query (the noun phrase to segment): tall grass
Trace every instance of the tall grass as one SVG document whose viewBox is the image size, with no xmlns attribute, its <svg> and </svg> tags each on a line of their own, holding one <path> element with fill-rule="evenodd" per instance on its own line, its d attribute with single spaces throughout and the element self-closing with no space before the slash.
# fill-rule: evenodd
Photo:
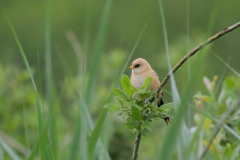
<svg viewBox="0 0 240 160">
<path fill-rule="evenodd" d="M 172 97 L 174 102 L 177 107 L 175 107 L 175 115 L 170 128 L 167 132 L 162 144 L 161 149 L 158 155 L 157 159 L 162 159 L 166 160 L 171 159 L 173 149 L 175 148 L 175 144 L 177 143 L 178 155 L 178 159 L 193 159 L 192 154 L 194 142 L 195 144 L 198 139 L 198 136 L 201 130 L 201 126 L 202 126 L 204 121 L 202 120 L 194 134 L 193 138 L 189 142 L 190 130 L 186 128 L 186 123 L 182 123 L 184 119 L 187 112 L 188 106 L 188 100 L 191 95 L 191 91 L 193 87 L 197 83 L 195 83 L 199 77 L 200 66 L 203 64 L 206 54 L 208 50 L 205 49 L 199 53 L 197 61 L 192 67 L 192 76 L 190 76 L 190 65 L 188 64 L 189 71 L 188 75 L 191 77 L 187 86 L 184 91 L 181 95 L 181 101 L 178 105 L 178 96 L 179 96 L 174 79 L 173 75 L 171 75 L 171 79 Z M 168 59 L 168 63 L 169 71 L 171 71 L 170 57 L 169 48 L 168 50 L 167 28 L 165 22 L 162 0 L 159 0 L 159 3 L 164 35 L 165 46 Z M 216 1 L 212 16 L 210 18 L 209 24 L 206 36 L 209 37 L 213 29 L 214 23 L 216 19 L 217 14 L 219 10 L 220 3 Z M 187 140 L 188 142 L 183 143 L 183 139 Z M 189 14 L 189 9 L 187 9 L 187 14 Z M 189 20 L 187 20 L 187 26 L 189 24 Z M 189 25 L 187 29 L 189 34 Z M 185 158 L 185 151 L 187 151 Z M 200 143 L 200 148 L 202 145 Z"/>
<path fill-rule="evenodd" d="M 44 102 L 40 102 L 39 93 L 36 86 L 32 72 L 22 46 L 6 12 L 4 12 L 9 24 L 26 68 L 29 73 L 35 94 L 36 102 L 38 125 L 38 138 L 35 142 L 34 148 L 29 145 L 29 138 L 27 126 L 28 122 L 24 120 L 25 131 L 27 147 L 30 151 L 29 155 L 25 159 L 59 160 L 63 159 L 76 160 L 74 159 L 89 160 L 95 159 L 104 160 L 111 160 L 108 150 L 110 140 L 112 135 L 110 131 L 112 127 L 111 118 L 108 118 L 108 110 L 102 109 L 95 124 L 90 112 L 92 104 L 92 100 L 100 66 L 100 60 L 102 55 L 107 33 L 107 23 L 110 12 L 112 0 L 106 0 L 101 19 L 98 32 L 92 53 L 92 65 L 88 65 L 89 71 L 85 72 L 86 63 L 85 58 L 91 51 L 89 46 L 90 38 L 91 16 L 91 0 L 87 4 L 87 11 L 85 25 L 84 45 L 79 61 L 81 67 L 79 71 L 80 76 L 85 85 L 83 88 L 76 88 L 71 79 L 72 77 L 76 78 L 77 75 L 73 74 L 69 66 L 64 57 L 62 57 L 61 65 L 64 73 L 68 79 L 68 88 L 64 88 L 59 94 L 53 81 L 55 81 L 52 70 L 52 56 L 51 52 L 52 48 L 51 37 L 51 23 L 52 1 L 48 0 L 46 8 L 45 45 L 45 71 L 46 75 L 45 84 L 46 84 L 45 93 L 47 101 L 47 110 L 42 111 Z M 173 75 L 171 74 L 170 84 L 171 86 L 171 93 L 164 89 L 164 92 L 168 92 L 172 97 L 175 106 L 174 113 L 174 117 L 169 128 L 166 132 L 160 148 L 156 154 L 156 159 L 164 160 L 168 160 L 172 159 L 173 152 L 177 147 L 179 160 L 191 159 L 196 158 L 193 154 L 193 148 L 198 144 L 201 149 L 203 146 L 201 142 L 202 139 L 201 130 L 204 123 L 204 117 L 198 126 L 194 134 L 190 133 L 191 123 L 186 124 L 185 121 L 187 113 L 191 116 L 187 110 L 191 107 L 194 110 L 209 118 L 214 122 L 220 124 L 220 121 L 203 110 L 199 110 L 195 107 L 189 104 L 189 97 L 192 97 L 192 91 L 198 79 L 201 68 L 204 64 L 204 60 L 208 50 L 206 49 L 199 53 L 195 63 L 190 65 L 188 61 L 188 78 L 185 82 L 188 83 L 180 95 Z M 63 118 L 61 116 L 59 107 L 63 101 L 66 89 L 69 89 L 73 95 L 73 104 L 77 106 L 77 112 L 75 116 L 75 120 L 74 129 L 71 133 L 71 137 L 68 144 L 64 144 L 61 139 L 62 134 L 67 134 L 67 131 L 62 131 L 61 127 Z M 172 69 L 171 62 L 171 54 L 169 50 L 167 30 L 167 25 L 165 21 L 164 8 L 161 0 L 159 0 L 159 7 L 163 28 L 164 39 L 169 71 Z M 139 36 L 120 72 L 112 85 L 114 89 L 119 85 L 120 78 L 125 71 L 150 20 L 149 19 Z M 14 160 L 20 160 L 21 156 L 16 152 L 0 137 L 0 160 L 3 160 L 6 153 Z M 212 33 L 213 29 L 221 2 L 216 2 L 210 19 L 206 35 L 207 38 Z M 187 0 L 187 10 L 186 14 L 187 24 L 187 52 L 190 48 L 190 25 L 189 16 L 190 14 L 189 1 Z M 224 123 L 222 127 L 240 141 L 240 136 L 231 128 Z M 236 75 L 240 78 L 239 73 L 218 56 L 216 56 L 219 60 Z M 109 92 L 108 103 L 113 101 L 113 95 Z M 107 126 L 103 132 L 104 123 Z M 25 108 L 22 113 L 25 115 Z"/>
</svg>

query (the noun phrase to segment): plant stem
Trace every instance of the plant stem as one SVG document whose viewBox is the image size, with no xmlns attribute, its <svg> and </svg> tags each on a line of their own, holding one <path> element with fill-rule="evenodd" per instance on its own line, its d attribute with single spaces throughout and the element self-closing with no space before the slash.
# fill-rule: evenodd
<svg viewBox="0 0 240 160">
<path fill-rule="evenodd" d="M 165 77 L 162 81 L 161 84 L 157 90 L 157 95 L 160 92 L 163 87 L 167 82 L 169 79 L 171 74 L 175 73 L 180 66 L 192 56 L 207 45 L 215 40 L 228 33 L 239 27 L 240 27 L 240 22 L 237 23 L 221 31 L 215 35 L 211 37 L 202 43 L 198 46 L 196 47 L 190 52 L 181 59 L 172 69 Z M 134 149 L 132 160 L 136 160 L 137 159 L 137 155 L 140 142 L 141 138 L 141 134 L 139 131 L 138 134 L 135 140 L 135 144 Z"/>
<path fill-rule="evenodd" d="M 204 157 L 208 150 L 212 142 L 217 135 L 221 128 L 224 122 L 232 113 L 238 106 L 240 102 L 240 96 L 239 96 L 236 103 L 224 114 L 220 120 L 220 124 L 216 127 L 211 138 L 208 142 L 206 146 L 200 155 L 198 159 L 199 160 L 200 160 Z"/>
<path fill-rule="evenodd" d="M 215 35 L 211 37 L 204 42 L 200 44 L 200 45 L 195 48 L 181 59 L 172 69 L 165 77 L 162 81 L 161 84 L 157 90 L 157 93 L 161 92 L 160 91 L 167 82 L 169 80 L 171 73 L 175 73 L 178 68 L 188 59 L 200 50 L 210 43 L 224 35 L 239 27 L 240 27 L 240 22 L 237 23 L 221 31 Z"/>
<path fill-rule="evenodd" d="M 138 132 L 137 136 L 135 140 L 135 144 L 133 153 L 132 160 L 136 160 L 138 155 L 137 156 L 138 152 L 138 149 L 140 144 L 141 136 L 141 132 Z"/>
</svg>

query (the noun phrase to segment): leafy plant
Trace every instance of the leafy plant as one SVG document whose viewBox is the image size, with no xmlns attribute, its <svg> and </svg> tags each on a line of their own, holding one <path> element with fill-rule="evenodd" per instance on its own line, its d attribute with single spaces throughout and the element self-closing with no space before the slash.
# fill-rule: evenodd
<svg viewBox="0 0 240 160">
<path fill-rule="evenodd" d="M 199 109 L 199 112 L 195 114 L 194 118 L 199 127 L 201 122 L 203 119 L 203 125 L 201 126 L 203 137 L 203 143 L 205 146 L 212 137 L 211 130 L 212 128 L 216 128 L 219 124 L 219 122 L 213 123 L 217 121 L 214 117 L 221 118 L 229 109 L 229 108 L 235 104 L 237 100 L 237 96 L 234 90 L 235 82 L 233 77 L 227 77 L 222 84 L 222 87 L 218 96 L 215 95 L 214 92 L 216 89 L 215 85 L 217 80 L 217 76 L 215 76 L 212 81 L 205 77 L 203 80 L 206 87 L 210 95 L 204 95 L 199 92 L 194 97 L 195 106 Z M 230 159 L 230 158 L 234 159 L 237 155 L 233 154 L 233 152 L 239 152 L 239 140 L 235 133 L 239 134 L 239 109 L 237 109 L 229 116 L 228 116 L 225 122 L 226 124 L 223 129 L 219 129 L 218 134 L 214 138 L 212 143 L 209 148 L 216 159 Z M 204 117 L 201 113 L 203 109 L 208 111 L 208 117 Z"/>
<path fill-rule="evenodd" d="M 157 92 L 154 90 L 150 90 L 150 86 L 152 79 L 151 77 L 146 78 L 142 87 L 138 90 L 131 85 L 129 77 L 126 75 L 122 75 L 121 80 L 121 84 L 124 91 L 125 92 L 123 92 L 118 89 L 113 89 L 113 93 L 121 105 L 121 106 L 116 105 L 118 104 L 109 103 L 104 106 L 104 108 L 108 109 L 110 111 L 119 111 L 118 117 L 119 116 L 123 116 L 123 118 L 126 118 L 127 122 L 125 125 L 128 128 L 133 130 L 133 134 L 134 133 L 140 132 L 145 136 L 149 135 L 147 134 L 152 131 L 152 127 L 150 122 L 152 122 L 152 119 L 156 119 L 160 118 L 162 119 L 166 118 L 173 107 L 173 103 L 170 103 L 163 105 L 159 108 L 157 105 Z"/>
</svg>

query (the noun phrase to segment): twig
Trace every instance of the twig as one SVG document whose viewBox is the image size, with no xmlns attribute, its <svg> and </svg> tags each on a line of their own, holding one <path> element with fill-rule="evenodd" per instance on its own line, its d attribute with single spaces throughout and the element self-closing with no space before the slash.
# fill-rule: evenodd
<svg viewBox="0 0 240 160">
<path fill-rule="evenodd" d="M 204 157 L 207 152 L 209 148 L 209 147 L 214 139 L 217 135 L 221 128 L 224 122 L 231 114 L 237 107 L 240 103 L 240 96 L 239 96 L 236 103 L 224 114 L 220 120 L 220 124 L 218 125 L 214 131 L 212 136 L 211 138 L 202 152 L 199 157 L 198 160 L 200 160 Z"/>
<path fill-rule="evenodd" d="M 175 73 L 178 68 L 188 59 L 201 49 L 205 47 L 208 44 L 219 38 L 224 35 L 239 27 L 240 27 L 240 22 L 237 23 L 221 31 L 215 35 L 205 41 L 195 48 L 189 53 L 182 58 L 172 69 L 165 77 L 162 81 L 161 84 L 157 90 L 157 93 L 161 92 L 160 91 L 167 82 L 169 80 L 171 73 Z"/>
<path fill-rule="evenodd" d="M 133 153 L 132 160 L 136 160 L 138 155 L 136 154 L 138 154 L 138 150 L 141 138 L 141 132 L 138 132 L 137 136 L 135 140 L 134 152 Z"/>
<path fill-rule="evenodd" d="M 237 23 L 221 31 L 215 35 L 205 41 L 195 48 L 181 59 L 172 69 L 165 77 L 161 83 L 161 84 L 157 90 L 157 93 L 159 93 L 165 84 L 166 84 L 170 77 L 171 73 L 175 73 L 178 68 L 188 59 L 196 53 L 201 49 L 203 48 L 210 43 L 224 35 L 239 27 L 240 27 L 240 22 Z M 139 146 L 141 138 L 141 133 L 139 132 L 135 140 L 135 144 L 134 149 L 132 160 L 136 160 Z M 218 132 L 218 130 L 215 131 Z"/>
</svg>

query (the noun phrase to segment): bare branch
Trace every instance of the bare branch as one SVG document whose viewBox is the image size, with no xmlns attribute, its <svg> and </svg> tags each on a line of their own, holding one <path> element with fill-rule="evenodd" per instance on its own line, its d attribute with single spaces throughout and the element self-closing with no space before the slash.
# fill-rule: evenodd
<svg viewBox="0 0 240 160">
<path fill-rule="evenodd" d="M 205 41 L 195 48 L 189 53 L 182 58 L 172 69 L 165 77 L 162 81 L 160 86 L 157 90 L 158 94 L 160 91 L 167 82 L 169 80 L 171 73 L 175 73 L 178 68 L 188 59 L 208 44 L 219 38 L 224 35 L 239 27 L 240 27 L 240 22 L 237 23 L 221 31 L 215 35 Z"/>
<path fill-rule="evenodd" d="M 195 48 L 181 59 L 172 69 L 165 77 L 161 83 L 161 84 L 157 90 L 157 93 L 159 93 L 165 84 L 166 84 L 170 77 L 171 73 L 175 73 L 178 68 L 188 59 L 208 44 L 219 38 L 224 35 L 239 27 L 240 27 L 240 22 L 237 23 L 221 31 L 215 35 L 205 41 Z M 132 160 L 136 160 L 137 159 L 137 155 L 140 142 L 141 138 L 141 132 L 138 132 L 138 134 L 135 140 L 135 144 L 134 149 Z M 218 134 L 218 130 L 216 130 L 214 136 L 217 132 Z M 206 151 L 202 154 L 204 155 L 207 150 L 205 149 Z M 211 142 L 210 140 L 209 144 L 209 146 Z M 208 149 L 208 146 L 207 147 Z"/>
<path fill-rule="evenodd" d="M 136 160 L 138 155 L 136 154 L 138 154 L 138 150 L 141 138 L 141 132 L 138 132 L 137 136 L 135 140 L 134 152 L 133 153 L 132 160 Z"/>
</svg>

